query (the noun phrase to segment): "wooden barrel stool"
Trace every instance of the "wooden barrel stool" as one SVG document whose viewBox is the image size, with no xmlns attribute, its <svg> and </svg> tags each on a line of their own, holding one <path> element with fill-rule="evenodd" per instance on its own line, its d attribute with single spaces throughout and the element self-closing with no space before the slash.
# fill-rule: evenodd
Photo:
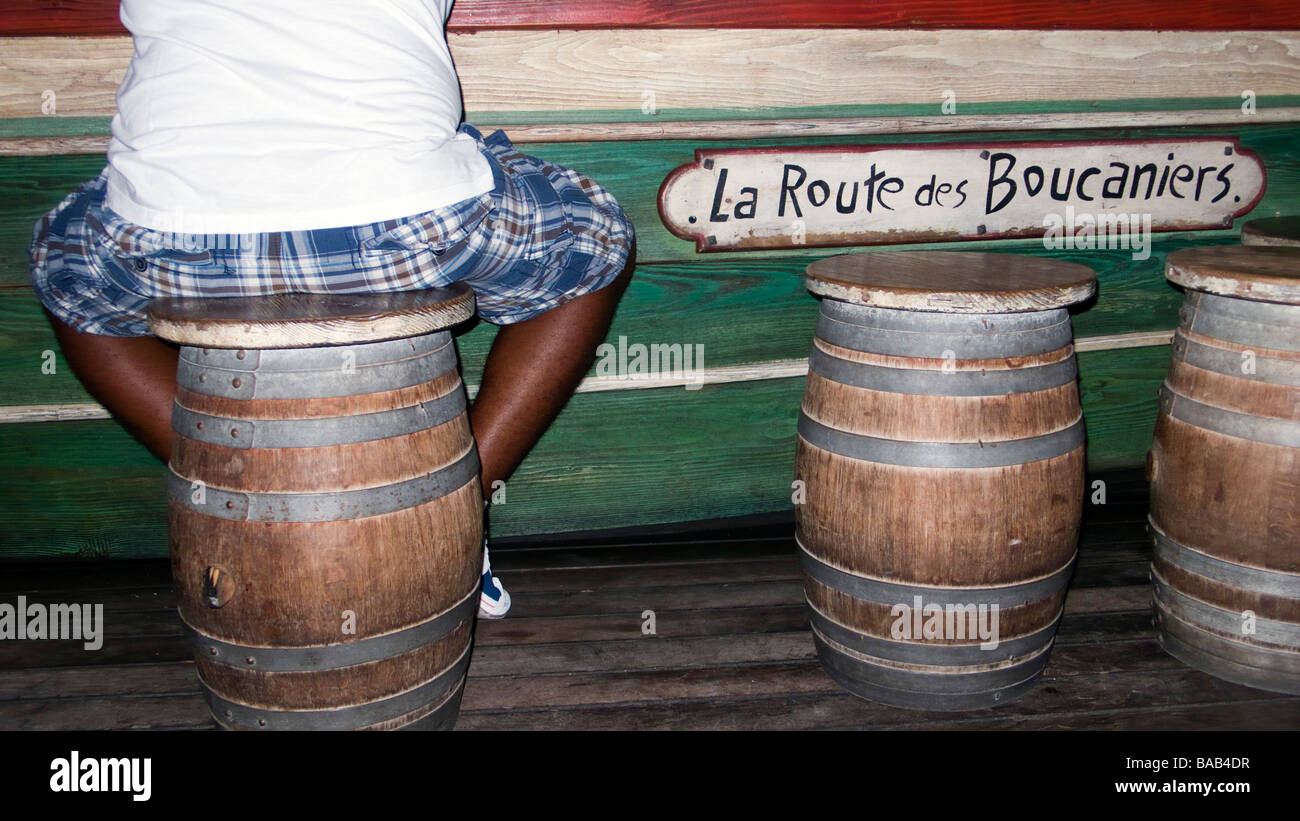
<svg viewBox="0 0 1300 821">
<path fill-rule="evenodd" d="M 1150 526 L 1155 546 L 1152 575 L 1159 642 L 1171 654 L 1191 666 L 1224 679 L 1272 691 L 1300 694 L 1300 248 L 1217 247 L 1180 250 L 1168 256 L 1166 277 L 1188 290 L 1173 343 L 1171 368 L 1160 392 L 1160 410 L 1147 466 L 1151 492 Z"/>
<path fill-rule="evenodd" d="M 1300 247 L 1300 216 L 1287 216 L 1252 220 L 1243 225 L 1241 235 L 1242 245 L 1255 246 L 1263 246 Z"/>
<path fill-rule="evenodd" d="M 796 477 L 804 483 L 806 499 L 796 506 L 797 533 L 814 638 L 823 667 L 833 679 L 858 696 L 905 707 L 954 711 L 996 704 L 1027 690 L 1047 663 L 1073 565 L 1084 492 L 1084 434 L 1068 305 L 1087 299 L 1095 291 L 1095 275 L 1085 266 L 1018 255 L 962 252 L 901 252 L 842 255 L 814 262 L 807 271 L 807 288 L 823 297 L 798 428 Z"/>
<path fill-rule="evenodd" d="M 181 344 L 169 483 L 169 541 L 180 615 L 193 644 L 200 682 L 217 724 L 228 729 L 450 729 L 456 718 L 468 662 L 482 566 L 482 505 L 478 461 L 449 327 L 473 315 L 473 292 L 457 288 L 381 295 L 288 295 L 247 299 L 157 300 L 150 306 L 152 331 Z"/>
</svg>

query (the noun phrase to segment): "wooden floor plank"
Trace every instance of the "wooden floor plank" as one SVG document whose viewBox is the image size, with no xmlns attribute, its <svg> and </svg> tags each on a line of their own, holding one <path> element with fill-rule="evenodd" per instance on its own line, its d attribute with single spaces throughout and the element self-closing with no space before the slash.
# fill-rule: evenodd
<svg viewBox="0 0 1300 821">
<path fill-rule="evenodd" d="M 863 700 L 836 688 L 802 693 L 777 693 L 759 697 L 661 701 L 634 704 L 618 703 L 600 707 L 516 709 L 497 712 L 463 711 L 456 728 L 467 730 L 512 729 L 575 730 L 745 730 L 917 728 L 956 729 L 962 724 L 984 721 L 1016 722 L 1026 717 L 1091 713 L 1103 718 L 1121 710 L 1135 713 L 1134 728 L 1142 728 L 1140 716 L 1158 709 L 1277 701 L 1279 695 L 1224 682 L 1185 667 L 1043 679 L 1019 700 L 998 707 L 959 713 L 898 709 Z M 1068 687 L 1058 685 L 1068 680 Z"/>
<path fill-rule="evenodd" d="M 207 729 L 212 723 L 202 696 L 196 691 L 188 694 L 172 696 L 113 697 L 26 701 L 0 704 L 0 730 L 63 730 L 182 729 Z"/>
<path fill-rule="evenodd" d="M 200 692 L 193 662 L 186 660 L 176 662 L 107 666 L 29 669 L 0 672 L 0 717 L 4 712 L 6 702 L 56 698 L 71 699 L 88 697 L 190 694 Z"/>
</svg>

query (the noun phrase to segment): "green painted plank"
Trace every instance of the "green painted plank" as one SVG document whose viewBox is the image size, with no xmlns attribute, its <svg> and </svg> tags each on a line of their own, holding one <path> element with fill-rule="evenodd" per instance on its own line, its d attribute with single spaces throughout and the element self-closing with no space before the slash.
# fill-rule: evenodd
<svg viewBox="0 0 1300 821">
<path fill-rule="evenodd" d="M 1088 469 L 1092 472 L 1141 465 L 1149 448 L 1158 411 L 1158 390 L 1168 371 L 1170 362 L 1170 347 L 1159 347 L 1079 353 L 1080 393 L 1086 425 Z"/>
<path fill-rule="evenodd" d="M 621 304 L 609 336 L 612 341 L 626 335 L 628 342 L 703 345 L 703 367 L 718 367 L 806 357 L 815 326 L 818 302 L 803 289 L 802 274 L 812 257 L 776 257 L 761 255 L 742 259 L 641 265 Z M 1052 257 L 1092 266 L 1099 276 L 1099 295 L 1095 303 L 1082 308 L 1074 314 L 1075 336 L 1086 337 L 1175 328 L 1182 294 L 1163 277 L 1164 256 L 1171 251 L 1212 242 L 1192 234 L 1165 239 L 1148 260 L 1136 261 L 1125 251 L 1051 253 Z M 33 292 L 28 288 L 0 288 L 0 405 L 63 403 L 91 401 L 69 370 Z M 481 321 L 459 336 L 459 346 L 467 379 L 475 383 L 495 333 L 495 327 Z M 56 351 L 55 374 L 45 373 L 46 351 Z M 1041 249 L 1007 249 L 1019 255 L 1042 255 Z M 1216 243 L 1239 241 L 1231 238 L 1212 240 Z"/>
<path fill-rule="evenodd" d="M 714 141 L 673 141 L 533 144 L 526 147 L 527 152 L 578 169 L 609 188 L 628 213 L 638 230 L 638 252 L 643 262 L 697 259 L 693 243 L 672 236 L 662 225 L 657 212 L 657 190 L 665 176 L 676 167 L 692 160 L 695 148 L 756 147 L 789 144 L 789 140 Z M 800 145 L 895 144 L 919 144 L 979 141 L 1147 138 L 1222 135 L 1239 136 L 1243 146 L 1260 154 L 1269 175 L 1266 195 L 1251 216 L 1273 216 L 1300 211 L 1300 124 L 1269 125 L 1187 129 L 1178 128 L 1052 132 L 1009 132 L 972 135 L 935 134 L 821 138 L 799 141 Z M 78 183 L 98 173 L 104 160 L 91 157 L 0 157 L 0 285 L 26 281 L 26 250 L 33 222 Z M 1042 248 L 1039 240 L 1016 240 L 975 243 L 944 243 L 894 247 L 898 248 Z M 810 252 L 806 249 L 762 252 L 762 256 L 804 256 Z M 755 257 L 755 252 L 730 252 L 707 255 L 711 259 Z M 822 255 L 837 252 L 828 250 L 815 252 Z"/>
<path fill-rule="evenodd" d="M 5 500 L 0 512 L 0 558 L 128 558 L 163 557 L 167 554 L 164 468 L 114 421 L 0 425 L 0 497 Z"/>
<path fill-rule="evenodd" d="M 494 533 L 503 536 L 652 524 L 777 511 L 788 509 L 796 419 L 804 382 L 803 378 L 713 385 L 694 391 L 672 388 L 577 395 L 506 488 L 506 503 L 493 514 Z M 0 498 L 0 559 L 66 556 L 123 558 L 166 555 L 162 469 L 112 421 L 0 425 Z M 1156 391 L 1169 363 L 1167 347 L 1081 354 L 1081 393 L 1088 428 L 1089 469 L 1099 470 L 1140 464 L 1148 446 L 1156 413 Z"/>
<path fill-rule="evenodd" d="M 942 113 L 940 101 L 932 103 L 743 108 L 739 109 L 660 108 L 651 116 L 638 109 L 573 109 L 542 111 L 529 110 L 469 111 L 466 120 L 476 124 L 570 124 L 660 121 L 664 122 L 757 119 L 841 118 L 927 116 Z M 960 114 L 979 115 L 1171 111 L 1202 110 L 1238 110 L 1243 103 L 1240 97 L 1201 97 L 1179 98 L 1140 97 L 1128 99 L 1040 101 L 1001 101 L 966 103 L 960 106 Z M 109 135 L 111 117 L 53 116 L 0 119 L 0 138 Z M 1257 111 L 1300 105 L 1300 95 L 1267 95 L 1256 98 Z"/>
<path fill-rule="evenodd" d="M 100 156 L 20 157 L 0 158 L 0 286 L 28 283 L 28 248 L 32 240 L 35 223 L 81 183 L 98 175 L 104 166 L 104 158 Z"/>
</svg>

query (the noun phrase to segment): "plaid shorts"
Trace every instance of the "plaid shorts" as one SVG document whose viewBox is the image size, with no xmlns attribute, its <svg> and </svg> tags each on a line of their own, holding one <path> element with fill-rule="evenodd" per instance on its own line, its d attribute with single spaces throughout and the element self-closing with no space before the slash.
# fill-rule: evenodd
<svg viewBox="0 0 1300 821">
<path fill-rule="evenodd" d="M 493 170 L 494 190 L 477 197 L 415 216 L 346 228 L 254 234 L 182 234 L 152 230 L 128 222 L 104 206 L 105 174 L 82 185 L 37 223 L 29 257 L 33 283 L 43 305 L 60 320 L 80 332 L 114 336 L 149 336 L 145 307 L 154 297 L 223 297 L 295 292 L 363 293 L 421 289 L 463 281 L 474 290 L 479 316 L 499 325 L 520 322 L 610 283 L 626 265 L 634 229 L 613 197 L 602 186 L 571 170 L 519 153 L 500 130 L 485 138 L 469 124 L 460 128 L 475 138 Z"/>
</svg>

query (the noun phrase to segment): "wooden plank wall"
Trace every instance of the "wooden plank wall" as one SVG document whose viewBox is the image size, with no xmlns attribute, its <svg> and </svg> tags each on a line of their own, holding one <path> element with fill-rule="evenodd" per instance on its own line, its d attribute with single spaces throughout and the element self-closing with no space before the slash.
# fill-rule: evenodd
<svg viewBox="0 0 1300 821">
<path fill-rule="evenodd" d="M 496 535 L 558 532 L 788 510 L 795 422 L 817 307 L 799 276 L 809 261 L 837 251 L 804 249 L 697 256 L 692 244 L 671 236 L 659 222 L 654 199 L 663 177 L 702 147 L 1233 135 L 1262 158 L 1269 188 L 1250 218 L 1300 212 L 1300 6 L 1262 2 L 1180 4 L 1176 19 L 1163 3 L 1003 1 L 990 6 L 954 0 L 873 3 L 733 2 L 602 2 L 460 0 L 453 15 L 450 40 L 463 83 L 468 119 L 482 126 L 502 126 L 532 153 L 580 169 L 610 187 L 637 224 L 641 265 L 610 332 L 631 342 L 704 345 L 704 388 L 619 384 L 593 374 L 511 483 L 493 523 Z M 0 558 L 165 556 L 162 469 L 88 398 L 64 363 L 26 280 L 26 247 L 35 218 L 102 167 L 114 92 L 131 52 L 111 2 L 0 2 Z M 1091 471 L 1140 464 L 1148 444 L 1181 294 L 1163 281 L 1163 258 L 1178 247 L 1239 242 L 1239 225 L 1227 230 L 1159 235 L 1149 259 L 1135 261 L 1127 250 L 1050 252 L 1097 269 L 1102 287 L 1097 302 L 1075 315 Z M 458 339 L 467 381 L 474 384 L 495 329 L 481 322 Z M 1037 240 L 963 243 L 962 247 L 1048 255 Z M 56 351 L 56 373 L 42 373 L 45 351 Z M 945 91 L 957 100 L 956 114 L 941 114 Z"/>
</svg>

